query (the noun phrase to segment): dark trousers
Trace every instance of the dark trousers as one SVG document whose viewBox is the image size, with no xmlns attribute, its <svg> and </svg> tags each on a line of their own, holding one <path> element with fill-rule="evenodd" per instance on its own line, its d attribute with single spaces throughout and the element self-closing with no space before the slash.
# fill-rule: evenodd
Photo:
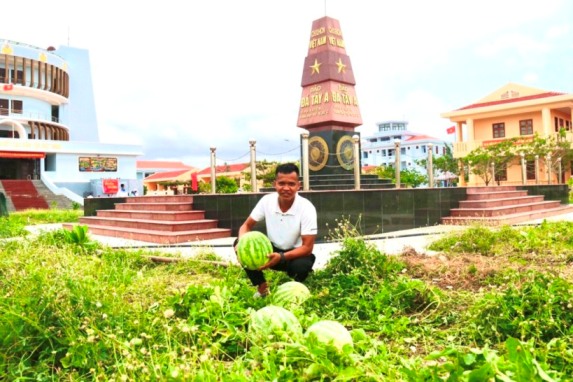
<svg viewBox="0 0 573 382">
<path fill-rule="evenodd" d="M 315 254 L 310 254 L 312 255 L 297 258 L 292 260 L 288 260 L 283 263 L 280 263 L 270 268 L 277 271 L 282 271 L 287 273 L 289 277 L 293 278 L 295 281 L 302 282 L 306 279 L 312 270 L 313 265 L 316 259 Z M 245 269 L 247 275 L 254 286 L 257 286 L 266 281 L 263 272 L 258 270 L 249 270 Z M 273 252 L 284 251 L 277 248 L 273 247 Z"/>
</svg>

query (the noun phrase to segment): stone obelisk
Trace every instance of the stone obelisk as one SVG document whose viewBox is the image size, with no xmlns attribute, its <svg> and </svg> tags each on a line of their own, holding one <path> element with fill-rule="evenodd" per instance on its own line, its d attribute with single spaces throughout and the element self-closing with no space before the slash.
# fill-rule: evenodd
<svg viewBox="0 0 573 382">
<path fill-rule="evenodd" d="M 311 175 L 352 174 L 355 159 L 360 161 L 360 158 L 354 158 L 353 142 L 352 136 L 356 134 L 355 128 L 362 124 L 362 120 L 354 87 L 355 81 L 351 63 L 345 49 L 345 43 L 338 20 L 328 17 L 324 17 L 313 21 L 308 48 L 308 54 L 305 59 L 301 85 L 303 89 L 300 102 L 297 126 L 309 130 L 309 171 Z"/>
</svg>

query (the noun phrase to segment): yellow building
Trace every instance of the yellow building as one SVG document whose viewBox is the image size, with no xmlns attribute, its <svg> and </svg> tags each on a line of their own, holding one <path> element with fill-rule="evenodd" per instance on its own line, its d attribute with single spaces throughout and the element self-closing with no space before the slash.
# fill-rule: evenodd
<svg viewBox="0 0 573 382">
<path fill-rule="evenodd" d="M 537 89 L 512 83 L 508 84 L 475 103 L 441 115 L 455 123 L 456 132 L 455 141 L 453 145 L 453 157 L 462 159 L 474 149 L 515 137 L 521 137 L 526 141 L 532 139 L 535 134 L 543 138 L 555 135 L 562 129 L 566 131 L 566 138 L 570 143 L 573 139 L 572 126 L 573 94 L 562 93 Z M 501 184 L 508 185 L 523 184 L 522 169 L 517 157 L 515 164 L 508 167 L 507 172 Z M 550 179 L 540 174 L 547 174 L 544 162 L 540 162 L 537 173 L 527 177 L 526 184 L 559 183 L 557 174 L 552 174 Z M 459 185 L 478 186 L 485 185 L 482 179 L 470 173 L 467 185 L 461 178 Z M 563 173 L 561 181 L 567 181 L 571 176 L 570 166 L 567 166 L 568 170 Z M 532 174 L 531 169 L 532 163 L 528 163 L 528 174 Z"/>
</svg>

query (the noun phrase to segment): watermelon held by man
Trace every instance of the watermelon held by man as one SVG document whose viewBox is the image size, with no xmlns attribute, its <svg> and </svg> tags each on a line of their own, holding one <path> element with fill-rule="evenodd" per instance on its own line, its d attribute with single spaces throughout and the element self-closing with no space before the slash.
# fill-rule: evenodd
<svg viewBox="0 0 573 382">
<path fill-rule="evenodd" d="M 273 252 L 272 244 L 266 235 L 258 231 L 249 231 L 241 236 L 238 242 L 236 251 L 239 263 L 245 268 L 251 270 L 257 270 L 269 261 L 268 255 Z"/>
</svg>

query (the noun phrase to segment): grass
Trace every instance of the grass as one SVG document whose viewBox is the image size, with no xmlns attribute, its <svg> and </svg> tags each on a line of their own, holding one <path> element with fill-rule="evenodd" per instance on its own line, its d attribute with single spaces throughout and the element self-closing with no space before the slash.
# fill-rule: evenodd
<svg viewBox="0 0 573 382">
<path fill-rule="evenodd" d="M 573 283 L 567 271 L 571 261 L 573 226 L 567 223 L 548 223 L 519 230 L 507 227 L 497 230 L 474 227 L 436 241 L 432 247 L 441 254 L 430 257 L 410 252 L 401 256 L 386 256 L 343 222 L 336 229 L 336 235 L 343 239 L 342 247 L 325 268 L 315 271 L 306 283 L 313 296 L 293 311 L 304 330 L 318 320 L 329 319 L 342 323 L 352 334 L 355 346 L 338 351 L 327 345 L 303 338 L 282 342 L 274 334 L 263 341 L 248 334 L 251 313 L 271 303 L 271 299 L 255 299 L 243 271 L 236 266 L 222 267 L 196 259 L 173 263 L 155 263 L 149 260 L 150 251 L 118 250 L 92 243 L 79 232 L 71 236 L 58 230 L 19 240 L 0 241 L 0 380 L 68 380 L 267 381 L 347 380 L 368 381 L 569 381 L 573 373 Z M 288 278 L 282 273 L 267 273 L 273 289 Z M 216 259 L 215 250 L 205 250 L 204 259 Z"/>
</svg>

